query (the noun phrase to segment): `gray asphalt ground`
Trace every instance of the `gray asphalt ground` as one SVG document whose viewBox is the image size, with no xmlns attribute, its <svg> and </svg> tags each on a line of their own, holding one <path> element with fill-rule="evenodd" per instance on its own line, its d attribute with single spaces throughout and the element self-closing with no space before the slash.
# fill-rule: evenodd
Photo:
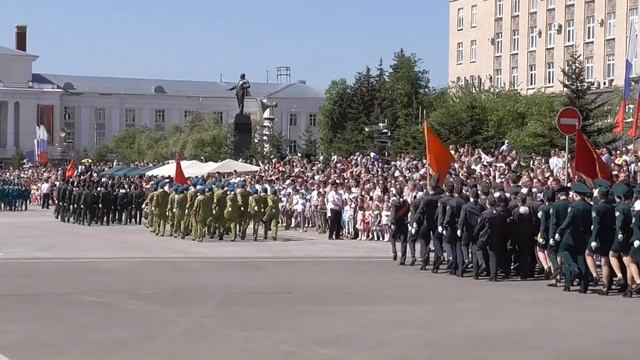
<svg viewBox="0 0 640 360">
<path fill-rule="evenodd" d="M 401 267 L 387 259 L 388 244 L 351 241 L 329 242 L 311 234 L 287 233 L 288 242 L 207 243 L 196 244 L 171 238 L 156 239 L 141 228 L 85 228 L 53 222 L 43 211 L 30 211 L 26 213 L 0 214 L 0 353 L 11 360 L 22 359 L 564 359 L 630 359 L 638 357 L 640 299 L 576 294 L 548 288 L 540 281 L 490 283 L 422 272 L 416 268 Z"/>
</svg>

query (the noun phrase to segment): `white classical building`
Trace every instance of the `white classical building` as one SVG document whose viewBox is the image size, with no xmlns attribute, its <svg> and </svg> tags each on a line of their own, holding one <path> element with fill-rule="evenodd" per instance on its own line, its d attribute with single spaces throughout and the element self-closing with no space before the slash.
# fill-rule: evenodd
<svg viewBox="0 0 640 360">
<path fill-rule="evenodd" d="M 26 152 L 33 149 L 37 125 L 43 124 L 49 135 L 49 159 L 59 159 L 74 153 L 91 153 L 94 148 L 127 128 L 146 126 L 160 130 L 166 129 L 172 125 L 181 123 L 194 112 L 214 113 L 222 124 L 231 124 L 237 111 L 235 92 L 227 90 L 236 83 L 172 80 L 98 77 L 32 73 L 32 64 L 39 57 L 26 52 L 26 26 L 16 26 L 16 49 L 0 46 L 0 160 L 9 158 L 19 150 Z M 310 87 L 303 81 L 289 83 L 251 83 L 250 96 L 245 101 L 245 113 L 250 114 L 253 122 L 260 123 L 263 115 L 260 100 L 278 103 L 278 107 L 271 113 L 275 118 L 272 131 L 279 132 L 290 141 L 290 151 L 295 152 L 303 134 L 308 128 L 317 133 L 319 108 L 324 101 L 323 93 Z"/>
</svg>

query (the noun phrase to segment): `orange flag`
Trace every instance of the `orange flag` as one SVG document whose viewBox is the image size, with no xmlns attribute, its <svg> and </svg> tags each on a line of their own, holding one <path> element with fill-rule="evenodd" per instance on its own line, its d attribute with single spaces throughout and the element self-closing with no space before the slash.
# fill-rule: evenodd
<svg viewBox="0 0 640 360">
<path fill-rule="evenodd" d="M 438 184 L 442 184 L 446 177 L 454 160 L 453 156 L 437 135 L 428 125 L 426 121 L 423 122 L 425 141 L 427 163 L 431 170 L 438 175 Z"/>
<path fill-rule="evenodd" d="M 625 119 L 625 111 L 627 103 L 626 104 L 626 99 L 623 99 L 621 103 L 617 114 L 614 121 L 614 126 L 613 133 L 616 135 L 621 135 L 624 133 L 625 125 L 624 123 Z"/>
<path fill-rule="evenodd" d="M 176 165 L 175 171 L 174 182 L 183 186 L 188 184 L 187 178 L 186 177 L 182 169 L 179 154 L 176 154 L 175 167 Z"/>
<path fill-rule="evenodd" d="M 637 107 L 640 106 L 640 95 L 639 93 L 639 98 L 636 104 L 634 119 L 632 127 L 628 132 L 628 136 L 635 139 L 638 134 L 638 132 L 640 109 Z"/>
<path fill-rule="evenodd" d="M 73 158 L 67 168 L 66 173 L 66 179 L 73 178 L 73 177 L 75 174 L 76 168 L 75 161 Z"/>
</svg>

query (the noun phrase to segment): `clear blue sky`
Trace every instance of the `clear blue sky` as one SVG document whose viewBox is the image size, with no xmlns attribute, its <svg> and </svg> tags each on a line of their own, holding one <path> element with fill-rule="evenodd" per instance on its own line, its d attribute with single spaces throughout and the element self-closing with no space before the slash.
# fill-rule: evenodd
<svg viewBox="0 0 640 360">
<path fill-rule="evenodd" d="M 222 73 L 224 81 L 236 81 L 240 72 L 246 72 L 249 80 L 263 82 L 269 69 L 270 81 L 275 81 L 275 67 L 281 65 L 292 66 L 292 80 L 305 79 L 310 85 L 323 90 L 332 79 L 344 77 L 351 81 L 354 73 L 368 65 L 375 66 L 382 55 L 387 67 L 393 52 L 402 47 L 422 58 L 424 67 L 432 72 L 432 85 L 445 85 L 447 80 L 448 2 L 444 0 L 399 0 L 393 1 L 331 0 L 99 0 L 0 0 L 0 45 L 14 47 L 14 24 L 29 25 L 28 51 L 40 56 L 34 66 L 34 72 L 84 75 L 202 80 L 217 81 Z"/>
</svg>

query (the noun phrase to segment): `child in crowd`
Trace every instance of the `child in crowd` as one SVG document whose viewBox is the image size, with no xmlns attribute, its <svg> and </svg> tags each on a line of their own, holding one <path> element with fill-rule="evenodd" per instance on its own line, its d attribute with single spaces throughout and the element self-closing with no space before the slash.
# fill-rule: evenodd
<svg viewBox="0 0 640 360">
<path fill-rule="evenodd" d="M 363 229 L 364 235 L 363 240 L 371 240 L 372 215 L 372 213 L 371 202 L 367 199 L 365 203 L 364 215 L 363 224 Z"/>
<path fill-rule="evenodd" d="M 358 230 L 359 236 L 358 240 L 363 240 L 364 234 L 364 228 L 365 208 L 364 199 L 359 199 L 358 204 L 358 210 L 356 218 L 357 225 L 356 225 Z"/>
<path fill-rule="evenodd" d="M 382 229 L 384 237 L 384 242 L 388 242 L 390 238 L 390 231 L 391 217 L 390 206 L 388 202 L 384 202 L 383 209 L 381 215 L 381 219 Z"/>
<path fill-rule="evenodd" d="M 374 205 L 374 207 L 372 215 L 372 226 L 373 240 L 378 241 L 382 240 L 382 236 L 381 213 L 381 208 L 380 203 L 376 202 Z"/>
<path fill-rule="evenodd" d="M 354 208 L 353 199 L 349 199 L 343 210 L 342 214 L 344 227 L 344 234 L 345 238 L 350 238 L 353 234 L 353 210 Z"/>
</svg>

